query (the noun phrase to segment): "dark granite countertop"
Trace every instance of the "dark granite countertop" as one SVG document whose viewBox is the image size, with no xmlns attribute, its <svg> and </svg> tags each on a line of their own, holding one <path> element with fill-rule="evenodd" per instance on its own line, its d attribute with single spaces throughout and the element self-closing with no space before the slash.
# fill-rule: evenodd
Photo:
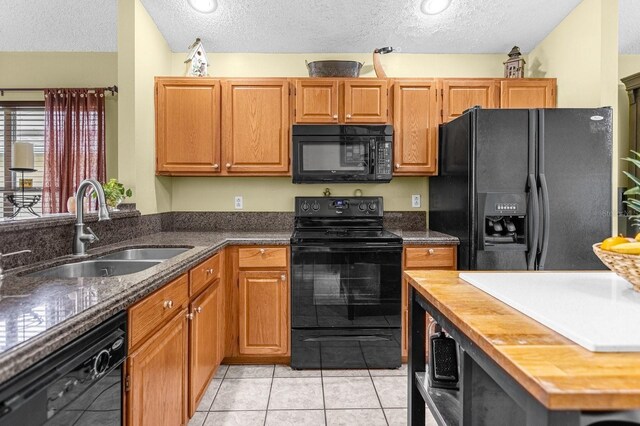
<svg viewBox="0 0 640 426">
<path fill-rule="evenodd" d="M 0 383 L 32 365 L 120 311 L 124 310 L 137 301 L 171 281 L 227 245 L 289 245 L 291 232 L 231 232 L 161 232 L 90 250 L 88 256 L 80 259 L 72 256 L 61 257 L 26 267 L 11 270 L 0 283 Z M 119 277 L 62 279 L 20 276 L 26 272 L 31 272 L 74 261 L 85 260 L 126 248 L 145 247 L 191 247 L 188 251 L 143 271 Z M 409 244 L 458 244 L 458 239 L 434 231 L 414 232 L 397 232 Z"/>
</svg>

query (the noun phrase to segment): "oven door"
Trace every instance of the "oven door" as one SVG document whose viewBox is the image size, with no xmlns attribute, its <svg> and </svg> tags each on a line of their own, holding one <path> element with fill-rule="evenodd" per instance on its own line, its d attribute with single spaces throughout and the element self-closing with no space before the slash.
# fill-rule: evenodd
<svg viewBox="0 0 640 426">
<path fill-rule="evenodd" d="M 348 135 L 324 136 L 294 136 L 293 143 L 293 183 L 324 182 L 328 181 L 363 182 L 373 180 L 375 176 L 375 150 L 376 143 L 375 138 Z"/>
<path fill-rule="evenodd" d="M 318 245 L 292 245 L 292 281 L 291 290 L 292 328 L 397 328 L 401 326 L 401 245 L 390 245 L 373 243 L 362 243 L 355 245 L 331 243 Z"/>
</svg>

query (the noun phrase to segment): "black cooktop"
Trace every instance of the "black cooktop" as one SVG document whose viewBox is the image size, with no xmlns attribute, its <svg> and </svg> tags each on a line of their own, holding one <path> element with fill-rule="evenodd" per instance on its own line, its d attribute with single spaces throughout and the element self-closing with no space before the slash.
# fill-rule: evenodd
<svg viewBox="0 0 640 426">
<path fill-rule="evenodd" d="M 334 228 L 330 229 L 313 229 L 295 230 L 291 238 L 291 244 L 301 243 L 318 242 L 368 242 L 401 243 L 403 239 L 399 236 L 386 230 L 371 230 L 340 228 Z"/>
</svg>

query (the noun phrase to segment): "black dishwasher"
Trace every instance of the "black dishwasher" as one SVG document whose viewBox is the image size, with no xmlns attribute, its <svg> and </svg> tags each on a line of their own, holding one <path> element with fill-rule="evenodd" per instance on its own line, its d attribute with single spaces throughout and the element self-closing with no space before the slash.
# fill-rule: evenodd
<svg viewBox="0 0 640 426">
<path fill-rule="evenodd" d="M 23 426 L 56 425 L 68 425 L 83 426 L 103 424 L 108 425 L 122 425 L 122 380 L 123 366 L 126 355 L 126 312 L 121 312 L 84 334 L 61 349 L 4 383 L 0 385 L 0 426 L 19 425 Z"/>
</svg>

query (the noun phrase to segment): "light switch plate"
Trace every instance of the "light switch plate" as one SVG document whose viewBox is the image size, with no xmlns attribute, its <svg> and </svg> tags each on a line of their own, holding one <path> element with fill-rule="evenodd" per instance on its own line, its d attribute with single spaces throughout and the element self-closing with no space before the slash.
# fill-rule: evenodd
<svg viewBox="0 0 640 426">
<path fill-rule="evenodd" d="M 421 197 L 419 194 L 415 194 L 411 196 L 412 207 L 415 208 L 420 208 L 421 206 Z"/>
<path fill-rule="evenodd" d="M 243 208 L 243 196 L 235 196 L 234 201 L 234 208 L 238 210 L 244 209 Z"/>
</svg>

